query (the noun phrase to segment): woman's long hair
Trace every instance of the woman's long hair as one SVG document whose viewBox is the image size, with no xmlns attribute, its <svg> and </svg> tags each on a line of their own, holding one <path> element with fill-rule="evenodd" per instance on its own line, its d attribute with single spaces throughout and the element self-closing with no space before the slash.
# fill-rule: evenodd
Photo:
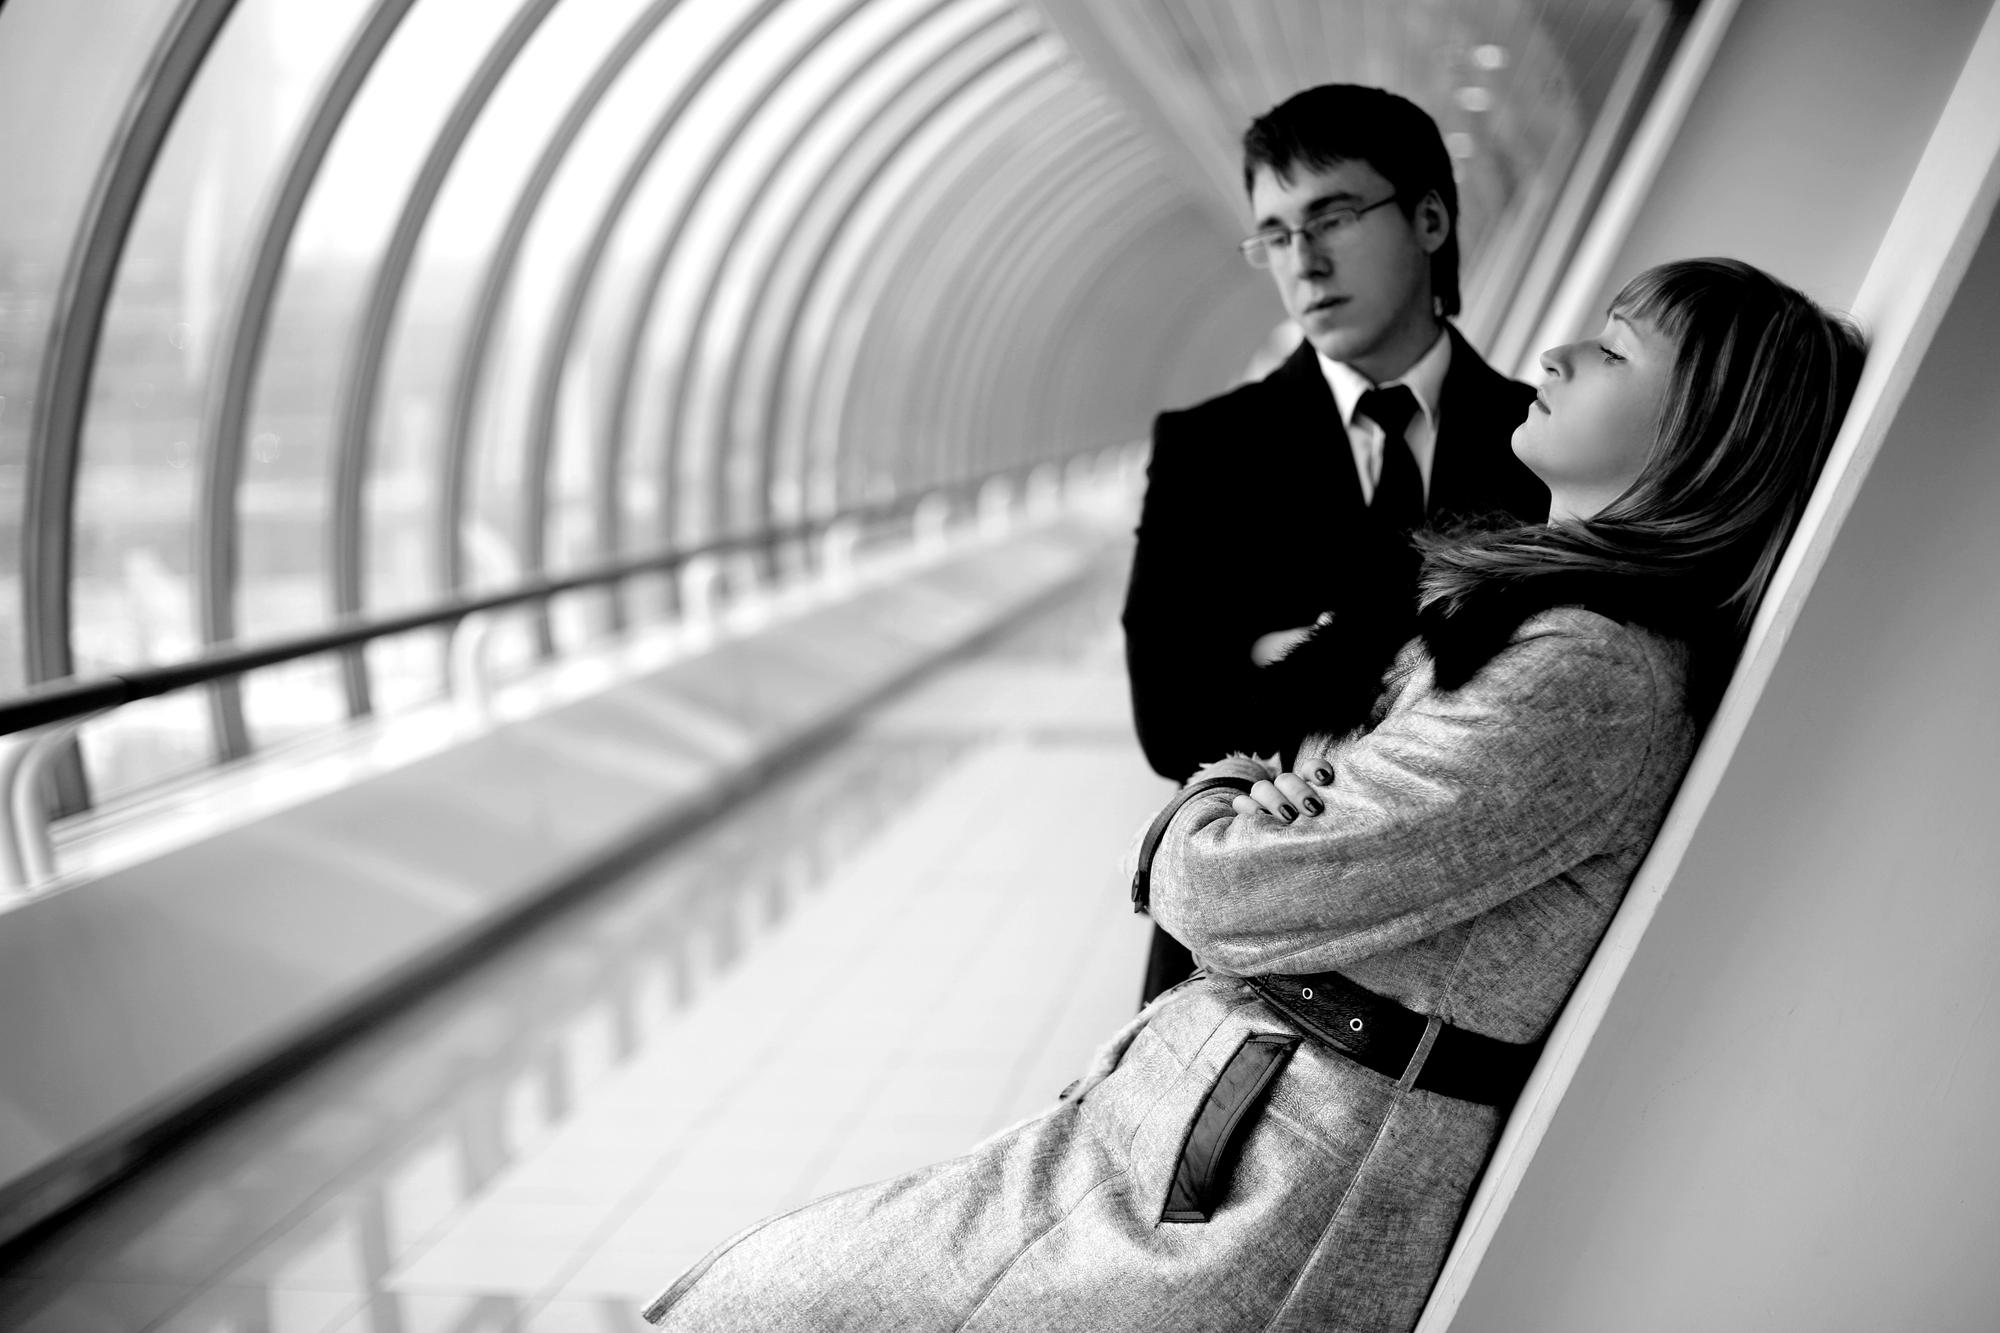
<svg viewBox="0 0 2000 1333">
<path fill-rule="evenodd" d="M 1424 554 L 1421 602 L 1427 619 L 1452 618 L 1498 586 L 1526 592 L 1525 585 L 1554 574 L 1626 582 L 1637 576 L 1659 596 L 1710 622 L 1739 643 L 1804 509 L 1851 399 L 1865 351 L 1851 323 L 1822 309 L 1802 293 L 1741 261 L 1713 258 L 1665 263 L 1634 278 L 1611 304 L 1613 313 L 1647 321 L 1679 342 L 1655 443 L 1641 474 L 1621 497 L 1591 518 L 1418 540 Z"/>
</svg>

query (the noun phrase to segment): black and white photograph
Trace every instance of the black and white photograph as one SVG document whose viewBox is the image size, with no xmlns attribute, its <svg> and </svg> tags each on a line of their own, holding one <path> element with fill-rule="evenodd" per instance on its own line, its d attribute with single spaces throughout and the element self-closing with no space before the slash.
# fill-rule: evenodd
<svg viewBox="0 0 2000 1333">
<path fill-rule="evenodd" d="M 2000 1327 L 2000 56 L 1997 0 L 0 0 L 0 1333 L 1990 1333 Z"/>
</svg>

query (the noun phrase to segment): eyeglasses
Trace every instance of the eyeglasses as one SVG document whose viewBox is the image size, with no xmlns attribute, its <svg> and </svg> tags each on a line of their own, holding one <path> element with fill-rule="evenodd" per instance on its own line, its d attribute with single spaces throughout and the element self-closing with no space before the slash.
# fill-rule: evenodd
<svg viewBox="0 0 2000 1333">
<path fill-rule="evenodd" d="M 1264 269 L 1271 267 L 1276 257 L 1293 253 L 1294 238 L 1302 238 L 1317 251 L 1324 253 L 1351 235 L 1355 226 L 1363 215 L 1396 201 L 1399 196 L 1394 194 L 1375 203 L 1359 207 L 1336 207 L 1314 214 L 1300 228 L 1273 228 L 1261 231 L 1241 241 L 1239 247 L 1246 261 L 1255 268 Z"/>
</svg>

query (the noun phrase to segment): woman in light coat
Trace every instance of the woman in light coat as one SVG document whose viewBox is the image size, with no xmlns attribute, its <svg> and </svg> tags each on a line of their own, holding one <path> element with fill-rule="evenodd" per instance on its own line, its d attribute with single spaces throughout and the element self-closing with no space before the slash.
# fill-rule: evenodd
<svg viewBox="0 0 2000 1333">
<path fill-rule="evenodd" d="M 1652 269 L 1619 295 L 1602 336 L 1545 354 L 1546 381 L 1514 447 L 1552 490 L 1548 525 L 1427 541 L 1423 633 L 1400 656 L 1371 717 L 1352 731 L 1303 738 L 1289 773 L 1237 755 L 1200 772 L 1148 834 L 1135 891 L 1205 967 L 1116 1035 L 1060 1104 L 957 1159 L 822 1200 L 743 1232 L 678 1279 L 645 1313 L 664 1328 L 716 1330 L 1408 1330 L 1416 1321 L 1512 1097 L 1646 853 L 1830 445 L 1859 367 L 1859 338 L 1800 294 L 1744 264 L 1709 259 Z"/>
</svg>

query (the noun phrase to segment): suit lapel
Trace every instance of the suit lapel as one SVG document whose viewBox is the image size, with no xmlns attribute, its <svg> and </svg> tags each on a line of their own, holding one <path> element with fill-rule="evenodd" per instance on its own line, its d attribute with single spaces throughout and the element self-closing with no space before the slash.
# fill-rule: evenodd
<svg viewBox="0 0 2000 1333">
<path fill-rule="evenodd" d="M 1282 439 L 1291 443 L 1299 467 L 1293 482 L 1299 501 L 1323 516 L 1329 507 L 1341 512 L 1365 509 L 1351 451 L 1338 416 L 1338 408 L 1310 343 L 1302 338 L 1298 348 L 1266 382 L 1272 389 L 1272 429 Z"/>
<path fill-rule="evenodd" d="M 1488 453 L 1494 436 L 1504 424 L 1510 432 L 1512 424 L 1499 421 L 1492 381 L 1500 378 L 1477 354 L 1454 327 L 1446 325 L 1452 344 L 1452 357 L 1441 395 L 1440 412 L 1442 418 L 1434 449 L 1427 513 L 1467 512 L 1469 498 L 1482 495 L 1489 487 Z"/>
</svg>

